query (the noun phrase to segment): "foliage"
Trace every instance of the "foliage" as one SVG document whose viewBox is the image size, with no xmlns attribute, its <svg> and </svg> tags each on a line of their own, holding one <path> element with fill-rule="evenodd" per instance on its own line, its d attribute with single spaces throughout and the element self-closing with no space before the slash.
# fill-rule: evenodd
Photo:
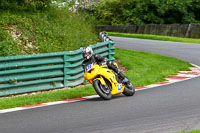
<svg viewBox="0 0 200 133">
<path fill-rule="evenodd" d="M 198 0 L 144 0 L 128 0 L 124 1 L 120 0 L 101 0 L 98 6 L 94 9 L 96 13 L 97 14 L 93 14 L 97 17 L 96 18 L 100 20 L 102 24 L 110 24 L 114 25 L 119 24 L 146 24 L 150 23 L 161 24 L 182 23 L 200 23 L 200 1 Z"/>
<path fill-rule="evenodd" d="M 92 26 L 92 22 L 87 18 L 80 14 L 75 13 L 65 8 L 50 7 L 48 10 L 42 11 L 29 12 L 19 11 L 12 12 L 11 10 L 5 11 L 1 10 L 0 19 L 0 48 L 2 52 L 0 52 L 0 56 L 5 56 L 30 54 L 45 53 L 63 51 L 75 50 L 88 45 L 96 43 L 98 38 L 93 30 Z"/>
<path fill-rule="evenodd" d="M 79 3 L 79 6 L 78 4 L 77 9 L 82 10 L 83 12 L 83 10 L 91 12 L 93 12 L 95 7 L 97 7 L 100 0 L 86 0 L 84 1 Z"/>
<path fill-rule="evenodd" d="M 51 0 L 1 0 L 0 3 L 0 9 L 7 10 L 16 10 L 14 11 L 19 10 L 27 10 L 29 11 L 42 10 L 49 6 L 51 2 Z"/>
<path fill-rule="evenodd" d="M 17 47 L 17 43 L 13 40 L 12 39 L 5 30 L 0 27 L 0 52 L 1 50 L 0 55 L 1 56 L 14 55 L 12 54 L 16 55 L 20 53 L 20 51 L 19 53 L 20 49 L 21 48 Z"/>
</svg>

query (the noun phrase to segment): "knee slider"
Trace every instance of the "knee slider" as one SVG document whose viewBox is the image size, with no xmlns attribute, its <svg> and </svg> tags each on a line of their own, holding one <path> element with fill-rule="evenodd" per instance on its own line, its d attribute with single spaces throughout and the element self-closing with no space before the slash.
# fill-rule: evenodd
<svg viewBox="0 0 200 133">
<path fill-rule="evenodd" d="M 112 66 L 112 61 L 108 61 L 107 64 L 107 65 Z"/>
</svg>

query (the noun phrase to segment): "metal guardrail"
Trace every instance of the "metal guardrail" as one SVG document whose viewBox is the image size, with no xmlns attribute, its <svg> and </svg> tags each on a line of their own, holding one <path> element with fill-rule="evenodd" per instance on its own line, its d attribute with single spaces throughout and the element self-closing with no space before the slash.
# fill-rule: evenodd
<svg viewBox="0 0 200 133">
<path fill-rule="evenodd" d="M 22 93 L 37 91 L 42 90 L 47 90 L 51 89 L 75 86 L 84 82 L 82 65 L 83 59 L 81 52 L 81 48 L 79 50 L 63 52 L 51 53 L 43 54 L 27 55 L 19 56 L 1 57 L 0 60 L 0 96 Z M 114 42 L 110 40 L 105 42 L 100 43 L 90 46 L 93 48 L 94 52 L 109 59 L 110 60 L 114 60 L 113 54 L 116 54 L 112 51 L 116 48 L 113 48 Z"/>
<path fill-rule="evenodd" d="M 191 38 L 195 38 L 199 39 L 200 37 L 200 24 L 196 24 L 192 23 L 193 24 L 152 24 L 134 25 L 111 25 L 97 26 L 95 27 L 97 31 L 117 32 L 124 33 L 141 34 L 159 35 L 164 36 L 169 36 L 182 37 Z"/>
</svg>

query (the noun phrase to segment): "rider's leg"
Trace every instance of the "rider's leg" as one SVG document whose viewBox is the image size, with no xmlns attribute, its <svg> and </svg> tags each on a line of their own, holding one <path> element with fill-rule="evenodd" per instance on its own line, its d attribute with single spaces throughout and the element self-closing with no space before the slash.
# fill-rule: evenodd
<svg viewBox="0 0 200 133">
<path fill-rule="evenodd" d="M 122 83 L 126 83 L 129 84 L 129 81 L 126 77 L 115 64 L 111 61 L 107 62 L 108 67 L 117 73 L 122 79 Z"/>
</svg>

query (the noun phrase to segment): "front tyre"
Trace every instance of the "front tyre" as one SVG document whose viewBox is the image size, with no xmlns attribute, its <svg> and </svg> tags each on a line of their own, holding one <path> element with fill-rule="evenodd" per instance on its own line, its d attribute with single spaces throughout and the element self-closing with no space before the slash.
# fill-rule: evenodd
<svg viewBox="0 0 200 133">
<path fill-rule="evenodd" d="M 101 84 L 100 80 L 96 80 L 93 82 L 93 86 L 96 92 L 102 99 L 106 100 L 110 100 L 112 97 L 111 90 L 108 88 L 107 88 Z"/>
<path fill-rule="evenodd" d="M 135 88 L 132 82 L 129 80 L 130 81 L 130 85 L 124 85 L 125 87 L 123 93 L 125 96 L 133 96 L 135 93 Z"/>
</svg>

